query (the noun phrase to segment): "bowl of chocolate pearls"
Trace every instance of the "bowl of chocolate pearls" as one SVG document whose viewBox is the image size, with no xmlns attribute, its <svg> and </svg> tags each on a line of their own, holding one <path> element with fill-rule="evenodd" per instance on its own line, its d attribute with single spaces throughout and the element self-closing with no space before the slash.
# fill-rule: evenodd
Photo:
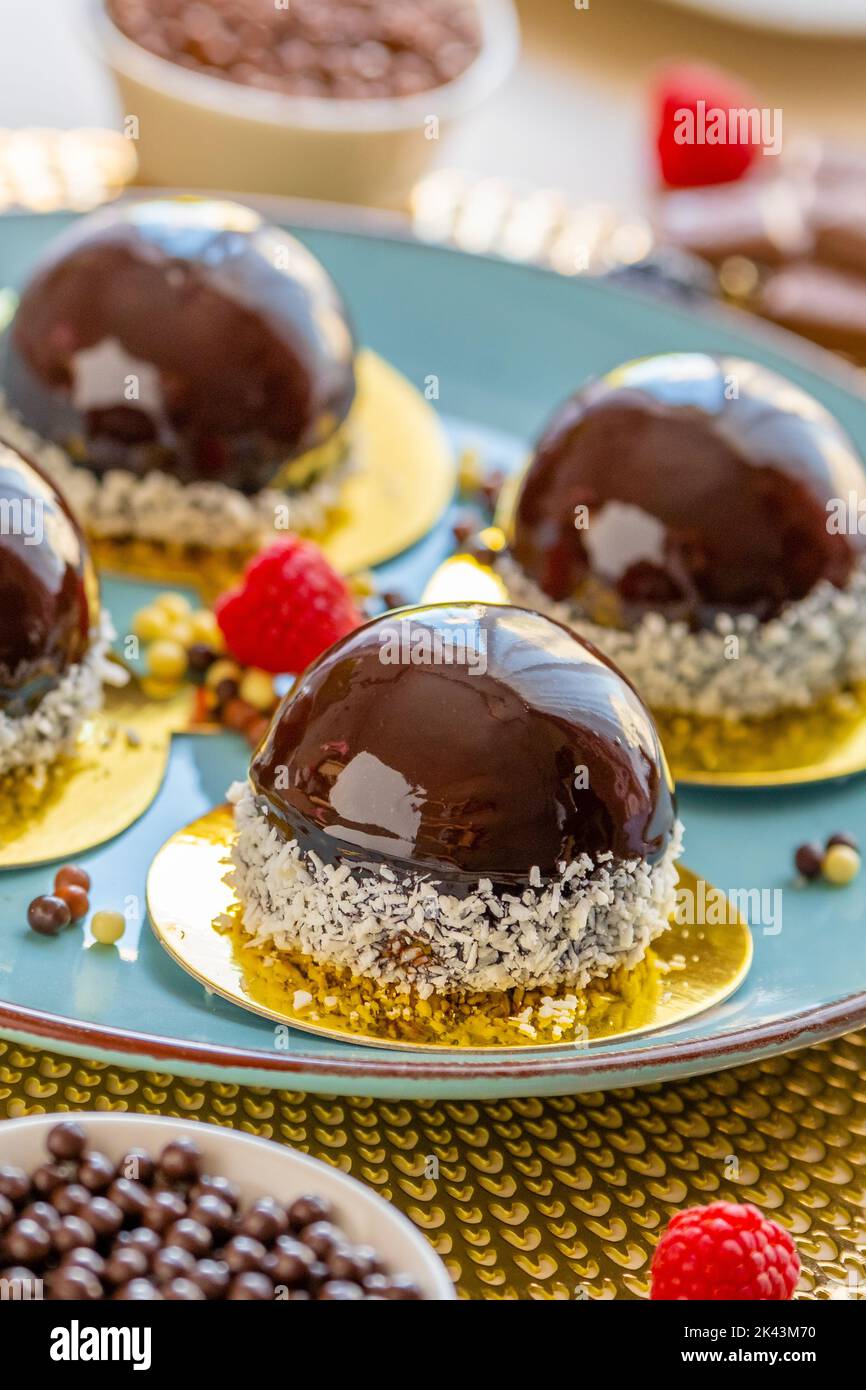
<svg viewBox="0 0 866 1390">
<path fill-rule="evenodd" d="M 123 1300 L 226 1301 L 374 1301 L 450 1300 L 456 1297 L 450 1278 L 424 1237 L 392 1206 L 345 1174 L 292 1149 L 233 1131 L 193 1122 L 150 1116 L 86 1113 L 63 1119 L 42 1115 L 4 1123 L 0 1162 L 0 1297 L 74 1301 Z"/>
<path fill-rule="evenodd" d="M 404 205 L 409 190 L 432 161 L 448 128 L 495 92 L 511 72 L 520 48 L 513 0 L 221 0 L 95 0 L 99 47 L 118 87 L 128 133 L 136 142 L 142 181 L 154 185 L 223 188 L 385 206 Z"/>
</svg>

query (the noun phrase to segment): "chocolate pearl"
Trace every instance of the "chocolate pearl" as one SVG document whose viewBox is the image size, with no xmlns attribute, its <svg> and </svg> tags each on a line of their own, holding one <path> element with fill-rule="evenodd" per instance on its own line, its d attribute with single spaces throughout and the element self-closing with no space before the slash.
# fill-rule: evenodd
<svg viewBox="0 0 866 1390">
<path fill-rule="evenodd" d="M 105 1272 L 105 1261 L 97 1251 L 89 1247 L 83 1246 L 74 1248 L 64 1255 L 61 1262 L 61 1269 L 70 1266 L 78 1266 L 89 1270 L 98 1278 L 102 1279 Z"/>
<path fill-rule="evenodd" d="M 117 1166 L 118 1180 L 124 1179 L 140 1184 L 148 1184 L 153 1181 L 156 1170 L 156 1166 L 152 1157 L 144 1150 L 140 1148 L 134 1148 L 127 1151 L 121 1159 Z"/>
<path fill-rule="evenodd" d="M 116 1234 L 123 1224 L 124 1216 L 120 1208 L 112 1201 L 104 1197 L 96 1196 L 80 1213 L 81 1217 L 91 1225 L 99 1238 Z"/>
<path fill-rule="evenodd" d="M 288 1213 L 291 1226 L 296 1230 L 300 1230 L 316 1222 L 327 1221 L 331 1218 L 333 1211 L 331 1204 L 324 1198 L 314 1195 L 305 1195 L 295 1200 L 289 1208 Z"/>
<path fill-rule="evenodd" d="M 277 1237 L 284 1234 L 288 1229 L 288 1217 L 284 1208 L 275 1200 L 268 1196 L 257 1200 L 241 1218 L 238 1229 L 240 1233 L 251 1236 L 266 1245 L 272 1244 Z"/>
<path fill-rule="evenodd" d="M 329 1221 L 318 1221 L 306 1227 L 301 1233 L 300 1240 L 311 1248 L 316 1256 L 322 1258 L 328 1255 L 334 1247 L 342 1243 L 342 1234 L 338 1228 Z"/>
<path fill-rule="evenodd" d="M 210 1251 L 213 1241 L 212 1235 L 209 1229 L 199 1222 L 188 1217 L 184 1217 L 171 1225 L 165 1233 L 166 1244 L 175 1245 L 190 1251 L 195 1257 L 202 1257 Z"/>
<path fill-rule="evenodd" d="M 167 1144 L 160 1155 L 158 1166 L 162 1175 L 171 1182 L 197 1179 L 199 1175 L 203 1156 L 199 1147 L 192 1139 L 180 1138 Z"/>
<path fill-rule="evenodd" d="M 63 1265 L 55 1274 L 51 1282 L 51 1293 L 53 1298 L 62 1301 L 97 1301 L 103 1297 L 103 1287 L 98 1277 L 90 1270 L 80 1265 Z"/>
<path fill-rule="evenodd" d="M 424 1297 L 419 1287 L 415 1281 L 408 1276 L 399 1274 L 390 1278 L 387 1289 L 384 1295 L 387 1299 L 403 1301 L 412 1300 L 420 1300 Z"/>
<path fill-rule="evenodd" d="M 47 1137 L 46 1144 L 48 1151 L 54 1158 L 62 1160 L 77 1159 L 83 1155 L 87 1147 L 87 1134 L 81 1125 L 73 1121 L 64 1121 L 52 1127 Z"/>
<path fill-rule="evenodd" d="M 55 895 L 40 895 L 30 903 L 27 913 L 27 921 L 32 930 L 38 934 L 49 936 L 57 936 L 63 928 L 67 926 L 71 920 L 71 912 L 66 902 Z"/>
<path fill-rule="evenodd" d="M 9 1198 L 0 1194 L 0 1233 L 4 1232 L 13 1222 L 15 1218 L 15 1208 Z"/>
<path fill-rule="evenodd" d="M 148 1272 L 149 1262 L 147 1255 L 141 1249 L 128 1245 L 114 1250 L 105 1264 L 104 1274 L 106 1282 L 113 1286 L 125 1284 L 133 1279 L 142 1277 Z"/>
<path fill-rule="evenodd" d="M 165 1232 L 168 1227 L 185 1216 L 187 1207 L 183 1199 L 175 1193 L 170 1191 L 160 1191 L 153 1195 L 143 1216 L 142 1220 L 144 1225 L 160 1233 Z"/>
<path fill-rule="evenodd" d="M 125 1177 L 119 1177 L 111 1185 L 107 1192 L 108 1199 L 117 1205 L 125 1217 L 140 1219 L 149 1208 L 152 1200 L 150 1192 L 140 1183 Z"/>
<path fill-rule="evenodd" d="M 148 1280 L 143 1278 L 135 1278 L 119 1288 L 113 1295 L 114 1300 L 133 1301 L 162 1301 L 163 1296 L 156 1286 Z"/>
<path fill-rule="evenodd" d="M 805 878 L 810 880 L 816 878 L 820 875 L 823 858 L 823 851 L 816 843 L 804 843 L 797 848 L 794 858 L 795 865 L 799 873 Z"/>
<path fill-rule="evenodd" d="M 187 1249 L 177 1244 L 168 1244 L 160 1250 L 154 1258 L 152 1266 L 153 1276 L 160 1284 L 181 1277 L 190 1277 L 196 1266 L 195 1256 Z"/>
<path fill-rule="evenodd" d="M 208 1299 L 217 1299 L 224 1296 L 229 1286 L 230 1278 L 230 1271 L 224 1261 L 215 1259 L 205 1259 L 197 1262 L 192 1278 L 199 1286 Z"/>
<path fill-rule="evenodd" d="M 309 1247 L 288 1236 L 282 1236 L 277 1239 L 273 1250 L 268 1254 L 263 1267 L 276 1283 L 285 1285 L 291 1288 L 301 1285 L 305 1280 L 311 1267 L 315 1262 L 315 1257 Z"/>
<path fill-rule="evenodd" d="M 236 1184 L 230 1180 L 221 1176 L 203 1175 L 191 1189 L 190 1196 L 192 1200 L 198 1200 L 202 1195 L 209 1194 L 219 1197 L 226 1202 L 234 1212 L 240 1204 L 240 1191 Z"/>
<path fill-rule="evenodd" d="M 221 1252 L 221 1257 L 233 1275 L 249 1271 L 260 1269 L 267 1253 L 265 1247 L 257 1239 L 244 1235 L 239 1235 L 232 1238 L 225 1246 Z"/>
<path fill-rule="evenodd" d="M 330 1280 L 323 1285 L 318 1294 L 318 1299 L 336 1301 L 363 1300 L 364 1296 L 363 1288 L 356 1283 L 343 1280 Z"/>
<path fill-rule="evenodd" d="M 148 1227 L 139 1227 L 129 1232 L 125 1244 L 125 1248 L 133 1248 L 142 1252 L 150 1263 L 162 1247 L 162 1242 L 158 1233 Z"/>
<path fill-rule="evenodd" d="M 116 1172 L 116 1165 L 104 1154 L 97 1152 L 90 1153 L 81 1166 L 79 1172 L 79 1181 L 91 1192 L 102 1193 L 113 1183 Z"/>
<path fill-rule="evenodd" d="M 63 1217 L 58 1227 L 52 1234 L 52 1240 L 55 1250 L 62 1255 L 77 1247 L 87 1246 L 92 1248 L 96 1243 L 96 1235 L 91 1226 L 78 1215 L 68 1215 Z"/>
<path fill-rule="evenodd" d="M 166 1300 L 181 1301 L 202 1301 L 206 1298 L 203 1290 L 189 1278 L 178 1277 L 167 1284 L 163 1289 L 163 1295 Z"/>
<path fill-rule="evenodd" d="M 274 1294 L 274 1287 L 272 1281 L 263 1273 L 259 1271 L 248 1271 L 239 1274 L 232 1280 L 227 1296 L 229 1300 L 263 1301 L 272 1299 Z"/>
<path fill-rule="evenodd" d="M 61 1163 L 45 1163 L 36 1168 L 31 1175 L 31 1183 L 36 1192 L 43 1196 L 50 1196 L 59 1186 L 68 1184 L 76 1179 L 78 1165 L 74 1162 L 63 1162 Z"/>
<path fill-rule="evenodd" d="M 26 1289 L 31 1289 L 39 1283 L 40 1277 L 36 1272 L 27 1267 L 21 1266 L 10 1266 L 2 1269 L 2 1278 L 8 1285 L 19 1284 Z"/>
<path fill-rule="evenodd" d="M 366 1293 L 371 1296 L 384 1297 L 386 1289 L 389 1287 L 389 1280 L 382 1272 L 378 1271 L 364 1277 L 362 1281 L 362 1285 Z"/>
<path fill-rule="evenodd" d="M 28 1197 L 30 1190 L 30 1181 L 25 1172 L 21 1169 L 12 1165 L 0 1165 L 0 1194 L 16 1205 L 23 1203 Z"/>
<path fill-rule="evenodd" d="M 330 1275 L 327 1265 L 317 1259 L 310 1266 L 307 1273 L 307 1284 L 311 1291 L 315 1293 L 324 1283 L 328 1282 Z"/>
<path fill-rule="evenodd" d="M 379 1254 L 371 1245 L 358 1245 L 353 1248 L 353 1258 L 360 1277 L 364 1278 L 369 1274 L 383 1271 L 383 1264 Z"/>
<path fill-rule="evenodd" d="M 859 853 L 859 845 L 855 837 L 845 832 L 835 832 L 826 840 L 826 848 L 830 848 L 836 845 L 844 845 L 854 850 Z"/>
<path fill-rule="evenodd" d="M 40 1265 L 47 1257 L 51 1248 L 51 1238 L 43 1226 L 36 1221 L 25 1217 L 19 1217 L 8 1229 L 5 1236 L 4 1247 L 5 1254 L 15 1261 L 32 1266 Z"/>
<path fill-rule="evenodd" d="M 92 1195 L 89 1190 L 79 1183 L 69 1183 L 53 1191 L 51 1195 L 52 1204 L 62 1216 L 76 1215 L 88 1205 Z"/>
<path fill-rule="evenodd" d="M 354 1249 L 350 1246 L 336 1246 L 328 1255 L 325 1260 L 333 1280 L 355 1282 L 363 1279 L 373 1271 L 363 1259 L 359 1259 Z"/>
<path fill-rule="evenodd" d="M 190 670 L 198 674 L 204 674 L 216 660 L 216 653 L 204 643 L 193 643 L 189 648 L 187 653 Z"/>
<path fill-rule="evenodd" d="M 239 689 L 238 682 L 231 678 L 227 678 L 218 682 L 214 690 L 217 701 L 220 706 L 224 706 L 238 697 Z"/>
<path fill-rule="evenodd" d="M 84 869 L 74 865 L 65 865 L 56 872 L 54 884 L 56 890 L 68 886 L 76 886 L 88 892 L 91 886 L 91 876 Z"/>
<path fill-rule="evenodd" d="M 289 1291 L 289 1301 L 311 1301 L 312 1296 L 308 1290 L 299 1288 Z"/>
<path fill-rule="evenodd" d="M 35 1201 L 22 1209 L 21 1217 L 34 1220 L 50 1233 L 59 1226 L 61 1218 L 55 1207 L 49 1203 L 42 1201 Z M 2 1217 L 2 1207 L 0 1207 L 0 1217 Z M 0 1227 L 2 1227 L 2 1219 L 0 1219 Z"/>
<path fill-rule="evenodd" d="M 225 1233 L 231 1231 L 234 1223 L 234 1213 L 231 1207 L 224 1199 L 213 1194 L 205 1192 L 195 1199 L 189 1209 L 189 1217 L 214 1233 Z M 256 1235 L 255 1231 L 245 1231 L 245 1233 Z"/>
</svg>

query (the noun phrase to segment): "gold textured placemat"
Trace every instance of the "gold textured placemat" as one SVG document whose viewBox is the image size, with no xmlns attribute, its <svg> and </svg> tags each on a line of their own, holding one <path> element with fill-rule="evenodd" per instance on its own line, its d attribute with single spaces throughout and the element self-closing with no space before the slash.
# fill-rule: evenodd
<svg viewBox="0 0 866 1390">
<path fill-rule="evenodd" d="M 754 1202 L 793 1232 L 803 1261 L 799 1296 L 827 1298 L 866 1297 L 866 1032 L 840 1040 L 766 1062 L 679 1083 L 557 1099 L 478 1102 L 406 1102 L 326 1097 L 192 1080 L 63 1057 L 0 1040 L 0 1117 L 90 1109 L 154 1113 L 200 1119 L 282 1142 L 350 1172 L 403 1210 L 426 1234 L 447 1264 L 462 1296 L 473 1299 L 598 1299 L 647 1297 L 649 1261 L 656 1237 L 674 1211 L 721 1197 Z"/>
</svg>

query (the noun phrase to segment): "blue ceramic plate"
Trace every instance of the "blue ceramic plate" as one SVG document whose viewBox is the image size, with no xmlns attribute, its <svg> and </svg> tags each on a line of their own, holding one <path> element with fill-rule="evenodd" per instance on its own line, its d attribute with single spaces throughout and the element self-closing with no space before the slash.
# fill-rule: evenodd
<svg viewBox="0 0 866 1390">
<path fill-rule="evenodd" d="M 235 1082 L 317 1091 L 386 1096 L 483 1097 L 557 1094 L 668 1079 L 744 1062 L 844 1032 L 866 1023 L 866 873 L 846 890 L 795 886 L 790 872 L 794 846 L 843 828 L 866 837 L 866 777 L 785 790 L 743 792 L 683 789 L 680 801 L 689 867 L 720 888 L 750 891 L 755 960 L 747 982 L 724 1004 L 669 1030 L 544 1056 L 398 1053 L 291 1033 L 204 992 L 158 945 L 144 919 L 145 878 L 152 856 L 172 832 L 222 800 L 228 783 L 245 773 L 247 755 L 239 739 L 228 735 L 176 738 L 165 783 L 148 812 L 124 834 L 83 858 L 94 880 L 94 907 L 123 907 L 133 919 L 119 949 L 98 946 L 79 928 L 52 940 L 36 937 L 25 925 L 26 904 L 51 878 L 48 867 L 0 874 L 0 1029 L 8 1038 L 120 1064 Z M 421 245 L 358 225 L 314 227 L 303 221 L 302 210 L 268 202 L 265 210 L 298 232 L 344 288 L 363 340 L 419 384 L 438 376 L 440 411 L 458 443 L 479 443 L 494 463 L 514 464 L 553 406 L 584 377 L 642 353 L 704 349 L 755 357 L 811 390 L 835 413 L 866 453 L 866 400 L 856 395 L 856 378 L 825 355 L 731 315 L 710 314 L 638 297 L 614 287 Z M 14 284 L 67 218 L 22 216 L 0 219 L 0 281 Z M 386 567 L 387 586 L 414 597 L 450 547 L 448 524 Z M 120 632 L 149 593 L 145 585 L 109 580 L 104 595 Z"/>
</svg>

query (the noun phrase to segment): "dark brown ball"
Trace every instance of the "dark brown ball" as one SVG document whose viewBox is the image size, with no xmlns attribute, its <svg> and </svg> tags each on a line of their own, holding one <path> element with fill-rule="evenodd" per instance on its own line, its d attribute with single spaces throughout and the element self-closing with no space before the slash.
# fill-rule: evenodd
<svg viewBox="0 0 866 1390">
<path fill-rule="evenodd" d="M 273 1299 L 274 1289 L 272 1281 L 263 1273 L 259 1271 L 248 1271 L 239 1274 L 232 1280 L 227 1296 L 229 1300 L 242 1301 L 264 1301 Z"/>
<path fill-rule="evenodd" d="M 151 1194 L 142 1184 L 125 1177 L 118 1177 L 111 1185 L 107 1193 L 108 1198 L 117 1205 L 126 1217 L 140 1219 L 149 1209 L 151 1202 Z"/>
<path fill-rule="evenodd" d="M 51 1195 L 52 1203 L 61 1215 L 76 1215 L 88 1205 L 91 1199 L 91 1192 L 81 1184 L 76 1182 L 67 1184 L 55 1189 Z"/>
<path fill-rule="evenodd" d="M 166 1300 L 179 1301 L 202 1301 L 206 1298 L 202 1288 L 190 1279 L 185 1277 L 178 1277 L 166 1284 L 163 1289 L 163 1295 Z"/>
<path fill-rule="evenodd" d="M 13 1204 L 18 1205 L 26 1201 L 30 1191 L 30 1181 L 26 1173 L 21 1169 L 13 1165 L 0 1165 L 0 1196 L 6 1196 Z"/>
<path fill-rule="evenodd" d="M 188 1217 L 184 1217 L 170 1226 L 165 1233 L 165 1239 L 167 1244 L 178 1246 L 191 1252 L 194 1256 L 199 1258 L 209 1253 L 213 1243 L 213 1238 L 210 1230 L 201 1223 Z"/>
<path fill-rule="evenodd" d="M 302 1196 L 295 1200 L 290 1207 L 288 1213 L 291 1226 L 297 1231 L 316 1222 L 330 1220 L 333 1214 L 332 1204 L 327 1199 L 312 1194 Z"/>
<path fill-rule="evenodd" d="M 219 1253 L 233 1275 L 251 1271 L 261 1269 L 267 1253 L 266 1249 L 262 1243 L 246 1235 L 234 1236 Z"/>
<path fill-rule="evenodd" d="M 170 1191 L 160 1191 L 153 1195 L 142 1217 L 143 1224 L 159 1233 L 165 1232 L 168 1227 L 185 1216 L 187 1209 L 187 1203 L 177 1194 Z"/>
<path fill-rule="evenodd" d="M 239 1225 L 239 1231 L 256 1239 L 267 1245 L 272 1244 L 277 1237 L 286 1233 L 289 1226 L 289 1220 L 285 1208 L 272 1198 L 264 1197 L 254 1202 L 241 1218 Z"/>
<path fill-rule="evenodd" d="M 160 1156 L 158 1166 L 163 1176 L 170 1182 L 194 1180 L 199 1176 L 203 1157 L 199 1146 L 191 1139 L 179 1138 L 166 1145 Z"/>
<path fill-rule="evenodd" d="M 55 1250 L 62 1255 L 78 1247 L 94 1247 L 96 1243 L 96 1234 L 91 1226 L 78 1215 L 68 1215 L 63 1217 L 58 1227 L 52 1234 L 52 1240 Z"/>
<path fill-rule="evenodd" d="M 64 1264 L 55 1274 L 51 1282 L 51 1293 L 53 1298 L 62 1301 L 97 1301 L 103 1297 L 103 1285 L 95 1273 L 81 1265 Z"/>
<path fill-rule="evenodd" d="M 116 1176 L 116 1164 L 109 1159 L 105 1154 L 94 1151 L 88 1155 L 79 1170 L 79 1181 L 92 1192 L 102 1193 L 110 1186 Z"/>
<path fill-rule="evenodd" d="M 115 1249 L 106 1263 L 104 1272 L 106 1282 L 113 1286 L 123 1285 L 136 1278 L 144 1277 L 148 1273 L 149 1261 L 143 1250 L 127 1245 Z"/>
<path fill-rule="evenodd" d="M 77 1159 L 83 1155 L 87 1147 L 87 1134 L 81 1125 L 73 1121 L 64 1121 L 52 1127 L 47 1138 L 46 1145 L 49 1152 L 54 1158 L 62 1160 Z"/>
<path fill-rule="evenodd" d="M 35 933 L 47 936 L 56 936 L 71 922 L 71 914 L 69 906 L 62 898 L 50 894 L 37 896 L 29 905 L 27 913 L 28 924 Z"/>
<path fill-rule="evenodd" d="M 41 1265 L 48 1256 L 51 1249 L 51 1237 L 42 1224 L 30 1218 L 20 1217 L 7 1229 L 4 1240 L 4 1254 L 16 1263 L 33 1267 Z"/>
<path fill-rule="evenodd" d="M 215 1259 L 205 1259 L 197 1262 L 192 1278 L 199 1286 L 208 1299 L 217 1299 L 223 1297 L 228 1289 L 231 1277 L 229 1269 L 224 1261 Z"/>
</svg>

